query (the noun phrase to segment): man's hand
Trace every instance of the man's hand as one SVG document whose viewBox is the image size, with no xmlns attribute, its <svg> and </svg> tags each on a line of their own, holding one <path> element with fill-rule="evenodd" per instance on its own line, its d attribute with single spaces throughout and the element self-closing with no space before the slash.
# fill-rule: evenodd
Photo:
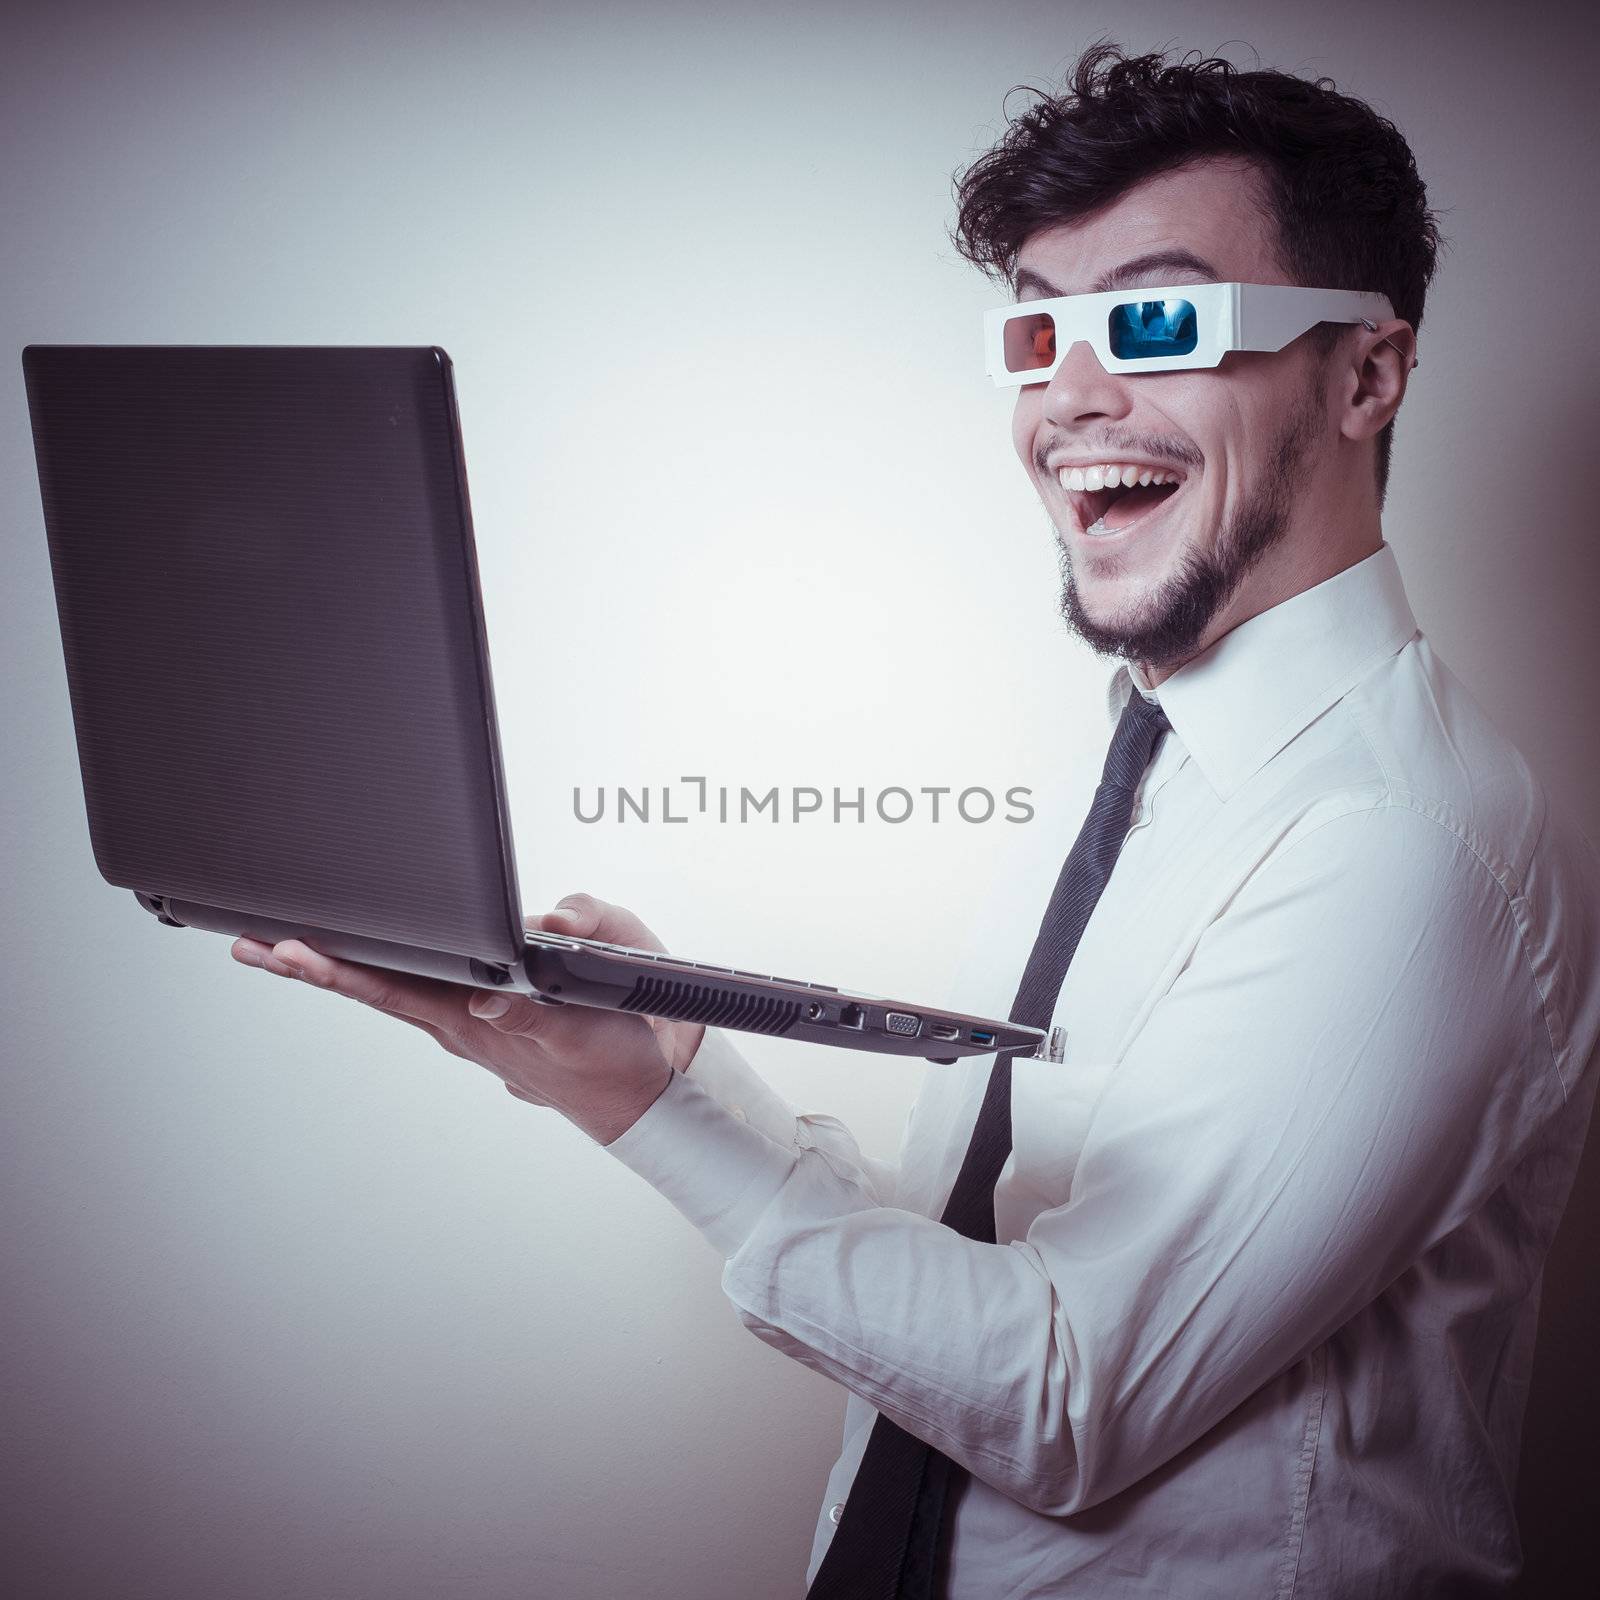
<svg viewBox="0 0 1600 1600">
<path fill-rule="evenodd" d="M 549 1007 L 519 995 L 487 991 L 331 958 L 294 939 L 273 946 L 241 937 L 231 947 L 235 960 L 337 992 L 422 1029 L 450 1053 L 479 1063 L 500 1078 L 515 1097 L 559 1111 L 601 1144 L 609 1143 L 630 1128 L 670 1082 L 672 1070 L 686 1070 L 703 1036 L 703 1026 L 569 1004 Z M 566 895 L 555 910 L 526 920 L 530 928 L 661 951 L 665 947 L 633 913 L 582 894 Z"/>
</svg>

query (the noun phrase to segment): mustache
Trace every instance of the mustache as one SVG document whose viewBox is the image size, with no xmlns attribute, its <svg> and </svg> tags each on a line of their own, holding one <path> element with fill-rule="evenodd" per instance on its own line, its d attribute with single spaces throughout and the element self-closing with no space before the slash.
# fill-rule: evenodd
<svg viewBox="0 0 1600 1600">
<path fill-rule="evenodd" d="M 1071 445 L 1086 453 L 1093 453 L 1103 461 L 1115 461 L 1122 453 L 1192 470 L 1203 465 L 1203 454 L 1187 440 L 1126 432 L 1106 434 L 1093 443 L 1061 433 L 1036 441 L 1033 452 L 1033 461 L 1036 472 L 1042 476 L 1047 474 L 1049 456 Z"/>
</svg>

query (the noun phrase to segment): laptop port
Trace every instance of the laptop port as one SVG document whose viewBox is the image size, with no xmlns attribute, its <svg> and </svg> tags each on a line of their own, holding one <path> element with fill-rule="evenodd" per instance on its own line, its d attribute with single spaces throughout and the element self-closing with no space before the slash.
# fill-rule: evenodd
<svg viewBox="0 0 1600 1600">
<path fill-rule="evenodd" d="M 993 1045 L 996 1041 L 996 1035 L 990 1030 L 975 1029 L 970 1031 L 970 1039 L 972 1043 L 985 1046 Z"/>
<path fill-rule="evenodd" d="M 842 1006 L 839 1015 L 839 1025 L 846 1028 L 857 1029 L 862 1029 L 864 1025 L 865 1013 L 862 1007 L 851 1002 Z"/>
<path fill-rule="evenodd" d="M 960 1036 L 960 1029 L 954 1025 L 938 1024 L 931 1024 L 928 1031 L 931 1037 L 938 1040 L 957 1040 Z"/>
<path fill-rule="evenodd" d="M 888 1033 L 905 1036 L 915 1036 L 920 1032 L 921 1020 L 916 1015 L 891 1011 L 885 1015 L 885 1028 Z"/>
</svg>

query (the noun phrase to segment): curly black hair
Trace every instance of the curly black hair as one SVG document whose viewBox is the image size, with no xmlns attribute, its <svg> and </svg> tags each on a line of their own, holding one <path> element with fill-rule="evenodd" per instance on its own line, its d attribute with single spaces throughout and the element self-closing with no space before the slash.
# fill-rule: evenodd
<svg viewBox="0 0 1600 1600">
<path fill-rule="evenodd" d="M 1307 80 L 1276 70 L 1241 70 L 1223 58 L 1169 60 L 1162 53 L 1128 56 L 1118 45 L 1103 39 L 1080 56 L 1058 93 L 1022 88 L 1034 101 L 1009 121 L 1000 142 L 954 178 L 958 211 L 951 238 L 965 259 L 1013 287 L 1019 251 L 1036 231 L 1089 216 L 1142 181 L 1197 159 L 1226 156 L 1251 160 L 1264 178 L 1263 193 L 1279 238 L 1279 263 L 1289 281 L 1304 285 L 1383 292 L 1401 317 L 1419 331 L 1442 237 L 1411 150 L 1394 124 L 1326 79 Z M 1377 482 L 1380 505 L 1387 485 L 1393 421 L 1377 438 Z M 1329 352 L 1344 329 L 1325 323 L 1310 334 L 1323 355 Z"/>
</svg>

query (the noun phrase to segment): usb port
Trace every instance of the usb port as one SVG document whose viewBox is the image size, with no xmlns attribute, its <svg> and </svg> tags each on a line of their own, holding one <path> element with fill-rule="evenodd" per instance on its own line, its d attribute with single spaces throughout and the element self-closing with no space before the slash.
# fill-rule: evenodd
<svg viewBox="0 0 1600 1600">
<path fill-rule="evenodd" d="M 987 1030 L 975 1029 L 970 1031 L 970 1039 L 972 1043 L 985 1046 L 993 1045 L 997 1039 L 993 1031 Z"/>
<path fill-rule="evenodd" d="M 886 1013 L 885 1020 L 886 1031 L 892 1034 L 907 1036 L 915 1036 L 920 1032 L 921 1022 L 920 1017 L 910 1014 L 891 1011 Z"/>
<path fill-rule="evenodd" d="M 928 1031 L 931 1037 L 938 1040 L 957 1040 L 960 1036 L 960 1029 L 954 1025 L 940 1024 L 931 1024 Z"/>
</svg>

